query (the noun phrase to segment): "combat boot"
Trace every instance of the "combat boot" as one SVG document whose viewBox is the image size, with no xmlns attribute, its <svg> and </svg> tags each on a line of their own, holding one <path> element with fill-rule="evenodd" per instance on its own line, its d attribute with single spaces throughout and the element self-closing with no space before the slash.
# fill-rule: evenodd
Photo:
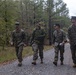
<svg viewBox="0 0 76 75">
<path fill-rule="evenodd" d="M 43 64 L 43 59 L 41 59 L 41 64 Z"/>
<path fill-rule="evenodd" d="M 22 62 L 19 62 L 18 66 L 21 67 L 22 66 Z"/>
<path fill-rule="evenodd" d="M 57 66 L 57 62 L 54 61 L 53 63 L 56 67 Z"/>
<path fill-rule="evenodd" d="M 61 65 L 63 65 L 63 61 L 61 61 Z"/>
<path fill-rule="evenodd" d="M 33 61 L 32 64 L 35 65 L 36 65 L 36 61 Z"/>
<path fill-rule="evenodd" d="M 75 65 L 74 63 L 73 68 L 76 68 L 76 64 Z"/>
</svg>

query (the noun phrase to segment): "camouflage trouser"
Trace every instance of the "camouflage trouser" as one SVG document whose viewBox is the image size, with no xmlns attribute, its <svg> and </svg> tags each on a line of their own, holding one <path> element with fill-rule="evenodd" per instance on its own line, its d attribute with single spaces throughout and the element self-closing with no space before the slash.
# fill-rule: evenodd
<svg viewBox="0 0 76 75">
<path fill-rule="evenodd" d="M 16 52 L 16 56 L 17 56 L 19 62 L 22 62 L 22 57 L 23 45 L 22 45 L 18 47 L 15 47 Z"/>
<path fill-rule="evenodd" d="M 39 53 L 40 59 L 43 59 L 43 45 L 39 45 L 35 43 L 33 43 L 32 46 L 32 48 L 34 52 L 33 56 L 33 60 L 37 60 L 38 58 L 38 51 Z"/>
<path fill-rule="evenodd" d="M 73 63 L 76 64 L 76 45 L 72 45 L 70 46 L 72 55 Z"/>
<path fill-rule="evenodd" d="M 64 45 L 62 46 L 55 46 L 55 54 L 54 61 L 57 62 L 58 60 L 58 56 L 60 51 L 60 61 L 63 62 L 64 56 L 63 57 L 64 51 Z"/>
</svg>

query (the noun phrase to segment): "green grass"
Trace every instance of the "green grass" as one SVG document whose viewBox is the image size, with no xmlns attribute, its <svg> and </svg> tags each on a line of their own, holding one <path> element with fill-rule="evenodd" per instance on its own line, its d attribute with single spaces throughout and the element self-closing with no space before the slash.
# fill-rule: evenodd
<svg viewBox="0 0 76 75">
<path fill-rule="evenodd" d="M 1 47 L 0 50 L 0 63 L 3 63 L 14 60 L 16 59 L 15 48 L 13 47 L 6 47 L 5 50 L 1 50 Z M 24 47 L 23 53 L 23 57 L 25 57 L 29 56 L 33 54 L 32 47 L 28 46 L 29 47 Z M 44 50 L 48 50 L 52 48 L 51 46 L 44 46 Z"/>
</svg>

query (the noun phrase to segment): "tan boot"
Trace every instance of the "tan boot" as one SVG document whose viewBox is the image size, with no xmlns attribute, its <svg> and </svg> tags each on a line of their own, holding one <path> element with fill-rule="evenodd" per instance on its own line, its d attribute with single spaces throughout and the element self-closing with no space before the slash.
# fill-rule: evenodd
<svg viewBox="0 0 76 75">
<path fill-rule="evenodd" d="M 41 59 L 41 64 L 43 64 L 43 59 Z"/>
<path fill-rule="evenodd" d="M 56 67 L 57 66 L 57 62 L 54 61 L 53 63 Z"/>
<path fill-rule="evenodd" d="M 62 65 L 64 65 L 62 61 L 61 64 Z"/>
<path fill-rule="evenodd" d="M 19 62 L 18 65 L 20 68 L 22 66 L 22 62 Z"/>
<path fill-rule="evenodd" d="M 36 60 L 35 60 L 31 63 L 34 65 L 36 65 Z"/>
<path fill-rule="evenodd" d="M 76 68 L 76 64 L 74 64 L 73 67 Z"/>
</svg>

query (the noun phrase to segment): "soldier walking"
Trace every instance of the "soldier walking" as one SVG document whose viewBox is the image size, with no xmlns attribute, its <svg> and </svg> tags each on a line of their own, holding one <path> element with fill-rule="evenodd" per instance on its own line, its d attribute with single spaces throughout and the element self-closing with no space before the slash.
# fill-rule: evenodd
<svg viewBox="0 0 76 75">
<path fill-rule="evenodd" d="M 20 26 L 19 22 L 16 22 L 15 25 L 15 29 L 12 33 L 12 38 L 11 45 L 14 45 L 15 47 L 16 55 L 18 59 L 18 63 L 19 61 L 18 66 L 22 66 L 22 59 L 23 61 L 22 56 L 23 47 L 25 44 L 25 34 L 24 30 L 21 29 Z"/>
<path fill-rule="evenodd" d="M 33 56 L 33 60 L 32 64 L 35 65 L 36 65 L 36 61 L 38 58 L 38 53 L 39 51 L 40 60 L 41 58 L 41 63 L 43 63 L 43 52 L 44 46 L 43 48 L 44 43 L 45 33 L 43 29 L 42 30 L 39 23 L 36 27 L 37 28 L 33 31 L 31 39 L 32 48 L 34 53 Z"/>
<path fill-rule="evenodd" d="M 72 16 L 71 20 L 72 24 L 69 28 L 68 30 L 68 34 L 70 45 L 71 51 L 73 62 L 74 63 L 73 67 L 76 68 L 76 16 Z"/>
<path fill-rule="evenodd" d="M 60 51 L 60 57 L 61 65 L 63 65 L 64 55 L 64 45 L 66 41 L 66 36 L 65 32 L 61 29 L 59 24 L 55 24 L 54 26 L 55 30 L 53 34 L 53 42 L 55 51 L 55 55 L 53 64 L 56 66 L 57 66 L 58 56 Z"/>
</svg>

